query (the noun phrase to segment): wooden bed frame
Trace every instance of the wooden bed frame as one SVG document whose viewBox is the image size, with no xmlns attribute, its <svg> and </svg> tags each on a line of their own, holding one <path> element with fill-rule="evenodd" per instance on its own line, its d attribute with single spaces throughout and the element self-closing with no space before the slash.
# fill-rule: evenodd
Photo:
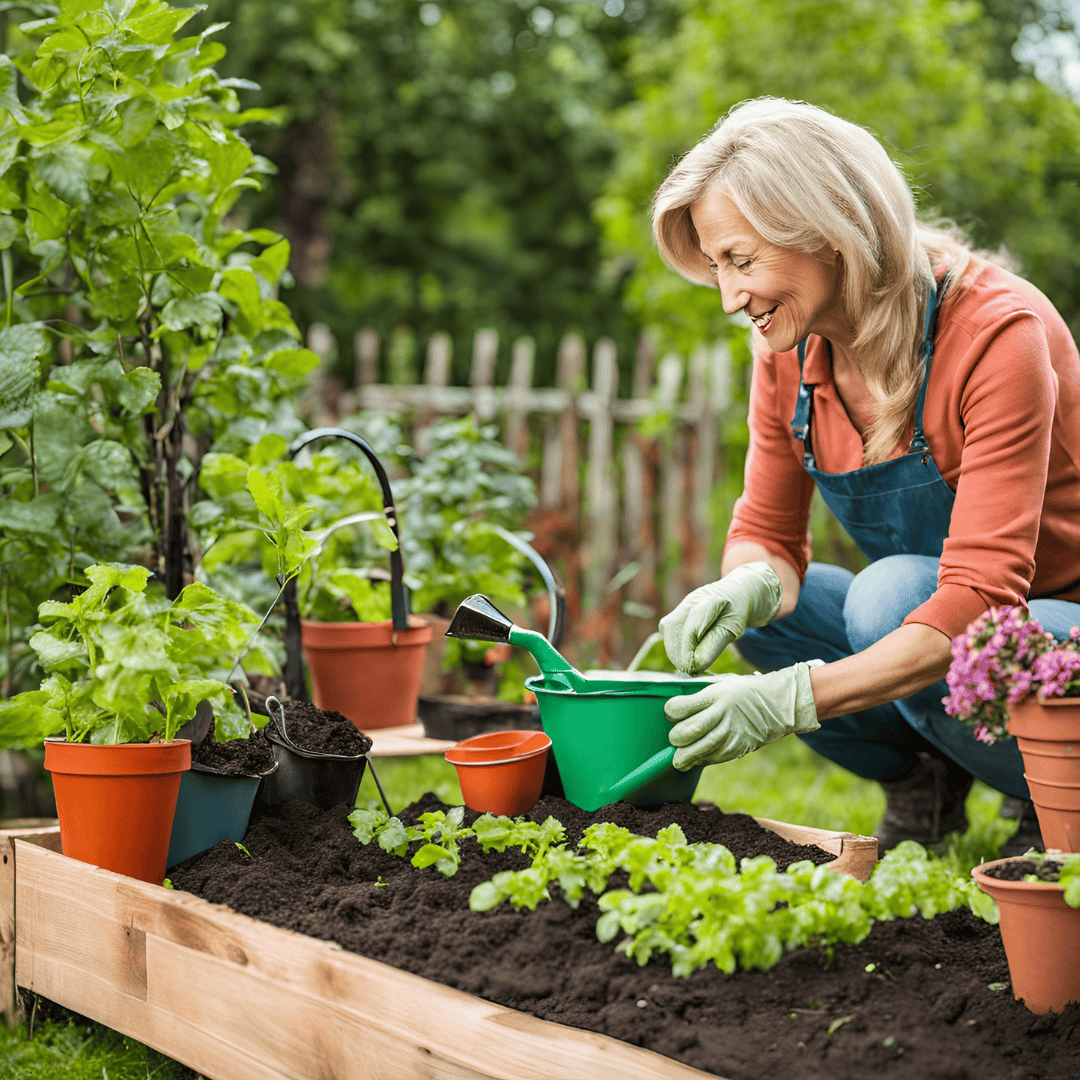
<svg viewBox="0 0 1080 1080">
<path fill-rule="evenodd" d="M 606 1036 L 541 1020 L 344 950 L 335 944 L 274 927 L 196 897 L 129 878 L 62 856 L 58 826 L 40 822 L 12 822 L 0 828 L 0 1005 L 12 1023 L 19 1018 L 19 986 L 146 1043 L 214 1080 L 628 1080 L 718 1080 L 715 1076 Z M 836 854 L 832 867 L 865 879 L 877 855 L 875 840 L 762 820 L 762 824 L 796 843 L 817 843 Z"/>
</svg>

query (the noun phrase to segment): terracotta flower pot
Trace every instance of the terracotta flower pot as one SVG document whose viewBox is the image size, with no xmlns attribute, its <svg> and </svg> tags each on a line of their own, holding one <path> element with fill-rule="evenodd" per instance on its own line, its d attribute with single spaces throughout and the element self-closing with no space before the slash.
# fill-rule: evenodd
<svg viewBox="0 0 1080 1080">
<path fill-rule="evenodd" d="M 410 615 L 408 630 L 394 631 L 391 621 L 376 623 L 330 623 L 302 620 L 302 642 L 311 677 L 314 702 L 321 709 L 339 712 L 351 719 L 362 731 L 412 724 L 415 720 L 426 647 L 432 636 L 432 627 Z"/>
<path fill-rule="evenodd" d="M 113 871 L 159 885 L 163 879 L 182 773 L 191 768 L 190 741 L 95 745 L 48 738 L 45 742 L 45 766 L 52 775 L 64 855 Z"/>
<path fill-rule="evenodd" d="M 984 870 L 1011 861 L 1006 859 L 987 863 L 973 869 L 972 874 L 980 889 L 996 901 L 1000 916 L 1000 930 L 1008 962 L 1014 996 L 1034 1013 L 1059 1012 L 1071 1001 L 1080 1001 L 1080 911 L 1065 904 L 1063 887 L 1054 883 L 1013 881 L 990 878 Z"/>
<path fill-rule="evenodd" d="M 1070 852 L 1080 851 L 1080 698 L 1051 698 L 1044 700 L 1032 697 L 1018 704 L 1009 706 L 1008 730 L 1016 739 L 1024 761 L 1025 775 L 1038 817 L 1043 840 L 1047 848 Z"/>
<path fill-rule="evenodd" d="M 534 806 L 540 797 L 551 739 L 541 731 L 521 731 L 479 736 L 465 741 L 445 752 L 444 759 L 455 765 L 466 807 L 476 811 L 509 816 L 524 814 Z M 509 741 L 511 736 L 520 736 L 516 742 Z"/>
</svg>

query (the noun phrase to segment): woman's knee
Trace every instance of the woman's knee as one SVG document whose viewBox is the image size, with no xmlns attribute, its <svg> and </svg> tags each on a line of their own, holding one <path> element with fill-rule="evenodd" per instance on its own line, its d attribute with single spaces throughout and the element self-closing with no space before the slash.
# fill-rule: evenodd
<svg viewBox="0 0 1080 1080">
<path fill-rule="evenodd" d="M 899 627 L 910 613 L 931 597 L 936 590 L 939 560 L 931 556 L 901 554 L 886 557 L 876 561 L 855 576 L 847 593 L 844 606 L 844 618 L 848 639 L 854 652 L 860 652 Z"/>
</svg>

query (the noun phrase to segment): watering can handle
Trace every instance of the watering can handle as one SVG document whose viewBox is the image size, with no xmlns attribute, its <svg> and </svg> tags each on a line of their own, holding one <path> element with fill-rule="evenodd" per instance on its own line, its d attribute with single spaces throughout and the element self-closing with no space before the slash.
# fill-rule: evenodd
<svg viewBox="0 0 1080 1080">
<path fill-rule="evenodd" d="M 403 581 L 404 572 L 396 510 L 392 491 L 386 471 L 371 447 L 362 437 L 347 429 L 332 427 L 321 427 L 302 433 L 291 445 L 289 452 L 291 458 L 303 447 L 321 438 L 332 437 L 342 438 L 356 445 L 370 461 L 375 471 L 381 487 L 385 515 L 398 544 L 397 549 L 389 553 L 391 580 L 392 625 L 395 630 L 408 630 L 408 604 Z"/>
<path fill-rule="evenodd" d="M 676 747 L 668 746 L 656 753 L 619 781 L 601 790 L 597 797 L 602 800 L 598 805 L 605 805 L 617 801 L 656 778 L 671 765 Z"/>
</svg>

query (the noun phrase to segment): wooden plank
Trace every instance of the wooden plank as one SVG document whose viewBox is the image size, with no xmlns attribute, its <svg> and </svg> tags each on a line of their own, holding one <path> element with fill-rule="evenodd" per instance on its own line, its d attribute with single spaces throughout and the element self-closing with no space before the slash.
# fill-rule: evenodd
<svg viewBox="0 0 1080 1080">
<path fill-rule="evenodd" d="M 717 423 L 709 388 L 709 349 L 701 346 L 692 353 L 689 368 L 688 401 L 699 408 L 699 414 L 690 434 L 687 485 L 691 493 L 686 531 L 689 539 L 684 562 L 687 584 L 692 588 L 719 577 L 708 561 L 709 533 L 709 508 L 713 485 L 715 444 L 717 440 Z"/>
<path fill-rule="evenodd" d="M 684 476 L 685 434 L 675 428 L 660 440 L 658 469 L 659 473 L 660 517 L 659 533 L 661 558 L 670 566 L 662 591 L 662 614 L 672 610 L 687 592 L 676 560 L 672 556 L 679 551 L 683 541 L 682 526 L 684 499 Z M 667 355 L 661 360 L 658 371 L 657 406 L 662 412 L 672 413 L 679 395 L 683 378 L 683 360 L 674 353 Z"/>
<path fill-rule="evenodd" d="M 448 333 L 435 333 L 429 340 L 426 353 L 424 386 L 439 390 L 448 386 L 450 378 L 452 355 L 452 339 Z M 430 427 L 437 421 L 438 412 L 430 403 L 421 414 L 413 433 L 413 444 L 418 454 L 425 456 L 430 448 Z"/>
<path fill-rule="evenodd" d="M 368 753 L 372 758 L 414 756 L 428 754 L 442 754 L 457 743 L 451 740 L 430 739 L 426 737 L 422 723 L 416 723 L 396 727 L 370 730 L 365 733 L 372 739 L 372 746 Z"/>
<path fill-rule="evenodd" d="M 62 850 L 59 826 L 55 819 L 18 819 L 0 822 L 0 1016 L 5 1017 L 8 1024 L 12 1026 L 21 1020 L 21 1009 L 15 982 L 15 937 L 16 931 L 14 839 L 21 838 L 56 851 Z"/>
<path fill-rule="evenodd" d="M 861 881 L 867 881 L 878 859 L 878 842 L 876 838 L 862 836 L 847 832 L 834 832 L 762 818 L 754 818 L 759 824 L 793 843 L 818 845 L 837 857 L 827 865 L 832 870 L 850 875 Z"/>
<path fill-rule="evenodd" d="M 578 471 L 579 466 L 578 433 L 577 415 L 574 406 L 574 396 L 584 391 L 586 358 L 584 342 L 577 334 L 568 334 L 563 338 L 559 349 L 557 371 L 557 385 L 569 395 L 567 408 L 560 414 L 558 427 L 559 495 L 558 505 L 577 519 L 579 512 L 580 495 Z"/>
<path fill-rule="evenodd" d="M 380 346 L 378 332 L 371 328 L 363 328 L 357 332 L 354 338 L 355 361 L 355 385 L 357 389 L 365 388 L 376 383 L 378 379 L 378 365 Z"/>
<path fill-rule="evenodd" d="M 605 1036 L 543 1021 L 348 952 L 335 945 L 272 927 L 184 893 L 165 890 L 16 842 L 17 968 L 19 984 L 155 1047 L 216 1080 L 297 1080 L 314 1076 L 374 1080 L 580 1080 L 704 1080 L 707 1074 Z M 102 967 L 99 956 L 106 943 L 119 954 Z M 50 927 L 40 925 L 67 905 L 67 914 Z"/>
<path fill-rule="evenodd" d="M 481 329 L 475 334 L 470 383 L 474 392 L 474 409 L 477 421 L 482 424 L 487 423 L 495 418 L 497 411 L 497 400 L 494 390 L 494 379 L 499 341 L 498 331 L 491 329 Z"/>
<path fill-rule="evenodd" d="M 506 419 L 504 427 L 504 443 L 524 462 L 527 458 L 529 447 L 528 411 L 527 402 L 533 379 L 535 352 L 535 344 L 532 338 L 521 338 L 514 343 L 510 376 L 505 398 Z"/>
<path fill-rule="evenodd" d="M 586 478 L 587 516 L 584 586 L 584 605 L 587 610 L 595 610 L 603 603 L 607 583 L 611 576 L 617 538 L 617 492 L 612 469 L 614 454 L 614 423 L 610 408 L 618 389 L 618 372 L 616 346 L 611 338 L 603 338 L 597 342 L 594 352 L 593 389 L 598 399 L 604 404 L 592 418 L 590 424 Z"/>
</svg>

